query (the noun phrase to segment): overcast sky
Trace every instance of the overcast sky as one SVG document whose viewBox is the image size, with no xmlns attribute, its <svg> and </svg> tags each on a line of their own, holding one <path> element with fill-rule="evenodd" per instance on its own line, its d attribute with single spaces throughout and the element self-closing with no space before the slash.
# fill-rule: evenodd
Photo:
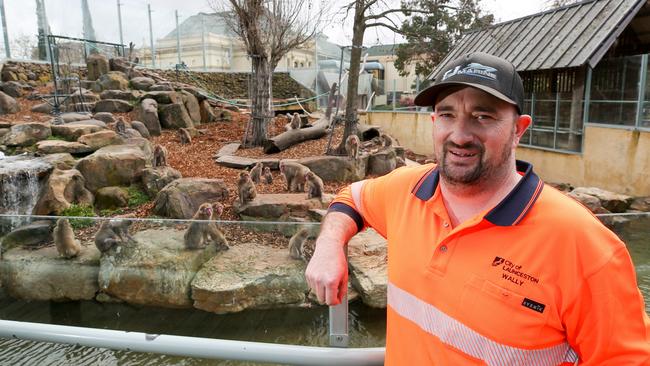
<svg viewBox="0 0 650 366">
<path fill-rule="evenodd" d="M 121 5 L 124 43 L 134 42 L 137 47 L 149 44 L 149 35 L 147 9 L 147 4 L 151 4 L 153 30 L 154 38 L 161 38 L 175 28 L 174 10 L 179 10 L 180 22 L 190 16 L 202 11 L 211 12 L 206 0 L 120 0 Z M 47 16 L 53 34 L 82 38 L 82 29 L 80 0 L 45 0 Z M 119 42 L 119 32 L 117 12 L 117 0 L 88 0 L 98 41 Z M 34 35 L 37 31 L 34 0 L 4 0 L 10 38 L 23 34 Z M 483 8 L 495 14 L 497 21 L 504 21 L 521 17 L 541 11 L 546 1 L 542 0 L 482 0 Z M 342 45 L 351 43 L 351 26 L 342 25 L 340 19 L 334 19 L 331 25 L 324 29 L 331 41 Z M 374 28 L 366 32 L 364 43 L 369 46 L 377 44 L 398 43 L 404 40 L 390 32 Z M 345 3 L 345 0 L 334 0 L 329 2 L 338 4 Z M 400 0 L 391 0 L 398 4 Z"/>
</svg>

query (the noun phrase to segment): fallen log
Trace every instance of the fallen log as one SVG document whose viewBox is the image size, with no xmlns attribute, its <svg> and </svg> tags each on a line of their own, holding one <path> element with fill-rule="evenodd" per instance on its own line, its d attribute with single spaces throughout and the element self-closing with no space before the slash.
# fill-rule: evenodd
<svg viewBox="0 0 650 366">
<path fill-rule="evenodd" d="M 264 145 L 264 153 L 268 154 L 280 152 L 298 143 L 309 140 L 321 138 L 327 134 L 327 128 L 329 125 L 329 119 L 325 118 L 322 118 L 309 127 L 291 130 L 287 131 L 267 140 Z"/>
</svg>

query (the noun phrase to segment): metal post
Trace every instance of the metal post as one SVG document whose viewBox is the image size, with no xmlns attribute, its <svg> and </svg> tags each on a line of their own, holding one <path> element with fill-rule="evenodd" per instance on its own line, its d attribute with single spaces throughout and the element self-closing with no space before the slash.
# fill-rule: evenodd
<svg viewBox="0 0 650 366">
<path fill-rule="evenodd" d="M 151 53 L 152 67 L 156 68 L 155 52 L 155 48 L 154 44 L 152 27 L 151 12 L 152 12 L 150 4 L 147 4 L 148 13 L 149 27 Z"/>
<path fill-rule="evenodd" d="M 315 73 L 315 92 L 316 96 L 320 95 L 319 94 L 318 75 L 319 70 L 318 51 L 317 37 L 315 37 L 314 40 L 314 45 L 315 61 L 314 65 Z M 320 97 L 317 97 L 316 100 L 316 109 L 318 110 L 320 105 L 319 101 Z"/>
<path fill-rule="evenodd" d="M 592 73 L 593 69 L 587 64 L 586 76 L 584 96 L 583 115 L 583 127 L 582 125 L 583 132 L 584 136 L 584 130 L 585 126 L 589 121 L 590 98 L 591 90 Z"/>
<path fill-rule="evenodd" d="M 529 145 L 532 145 L 533 130 L 534 122 L 535 102 L 535 95 L 533 91 L 531 94 L 531 123 L 529 129 Z"/>
<path fill-rule="evenodd" d="M 119 32 L 120 40 L 120 44 L 124 44 L 123 37 L 122 21 L 121 12 L 121 4 L 120 0 L 117 0 L 118 21 Z"/>
<path fill-rule="evenodd" d="M 556 149 L 557 147 L 557 134 L 559 122 L 560 96 L 560 92 L 556 92 L 555 109 L 555 113 L 554 120 L 555 118 L 554 125 L 553 148 Z"/>
<path fill-rule="evenodd" d="M 179 19 L 178 10 L 175 10 L 176 31 L 177 54 L 177 64 L 181 65 L 181 53 L 180 40 L 180 36 Z"/>
<path fill-rule="evenodd" d="M 341 83 L 343 64 L 344 55 L 344 51 L 346 47 L 341 47 L 341 55 L 339 69 L 338 84 L 337 82 L 338 89 L 336 99 L 336 110 L 334 116 L 335 117 L 338 115 L 339 109 L 341 89 L 342 89 Z M 329 154 L 329 150 L 328 148 L 328 152 Z"/>
<path fill-rule="evenodd" d="M 643 127 L 641 125 L 643 118 L 643 114 L 645 99 L 645 95 L 647 84 L 648 62 L 648 54 L 643 54 L 641 57 L 641 64 L 639 80 L 639 86 L 637 104 L 636 119 L 635 128 Z"/>
<path fill-rule="evenodd" d="M 416 95 L 419 94 L 420 88 L 420 80 L 419 75 L 416 75 Z"/>
<path fill-rule="evenodd" d="M 201 20 L 201 35 L 202 49 L 203 69 L 204 72 L 207 71 L 206 49 L 205 32 L 205 28 L 204 17 L 202 13 L 200 14 Z"/>
<path fill-rule="evenodd" d="M 7 26 L 6 21 L 5 9 L 4 4 L 4 0 L 0 0 L 0 16 L 2 19 L 2 25 L 4 38 L 5 52 L 6 58 L 9 59 L 11 58 L 10 46 L 9 42 Z"/>
<path fill-rule="evenodd" d="M 392 108 L 394 112 L 396 108 L 396 79 L 393 79 L 393 83 L 392 100 Z"/>
<path fill-rule="evenodd" d="M 348 298 L 347 294 L 341 298 L 341 303 L 335 306 L 329 306 L 329 343 L 331 347 L 335 347 L 344 348 L 348 347 L 349 342 L 348 319 Z M 346 259 L 347 259 L 348 250 L 347 245 L 344 248 Z"/>
</svg>

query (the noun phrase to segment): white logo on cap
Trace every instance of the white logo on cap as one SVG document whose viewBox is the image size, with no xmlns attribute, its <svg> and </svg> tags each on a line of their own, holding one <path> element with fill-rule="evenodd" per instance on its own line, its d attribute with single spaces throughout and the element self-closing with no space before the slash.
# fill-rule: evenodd
<svg viewBox="0 0 650 366">
<path fill-rule="evenodd" d="M 446 71 L 442 79 L 443 81 L 455 75 L 466 75 L 479 77 L 493 80 L 497 80 L 497 69 L 477 63 L 470 63 L 463 67 L 457 66 L 454 68 Z"/>
</svg>

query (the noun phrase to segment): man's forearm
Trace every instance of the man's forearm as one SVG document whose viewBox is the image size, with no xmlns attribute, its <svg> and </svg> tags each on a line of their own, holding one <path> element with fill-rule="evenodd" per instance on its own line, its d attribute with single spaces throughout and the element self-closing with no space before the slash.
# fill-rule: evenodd
<svg viewBox="0 0 650 366">
<path fill-rule="evenodd" d="M 356 222 L 351 217 L 344 213 L 338 212 L 329 212 L 326 216 L 321 225 L 321 230 L 316 242 L 316 246 L 323 245 L 330 245 L 334 246 L 337 245 L 344 246 L 357 232 L 358 228 Z"/>
</svg>

